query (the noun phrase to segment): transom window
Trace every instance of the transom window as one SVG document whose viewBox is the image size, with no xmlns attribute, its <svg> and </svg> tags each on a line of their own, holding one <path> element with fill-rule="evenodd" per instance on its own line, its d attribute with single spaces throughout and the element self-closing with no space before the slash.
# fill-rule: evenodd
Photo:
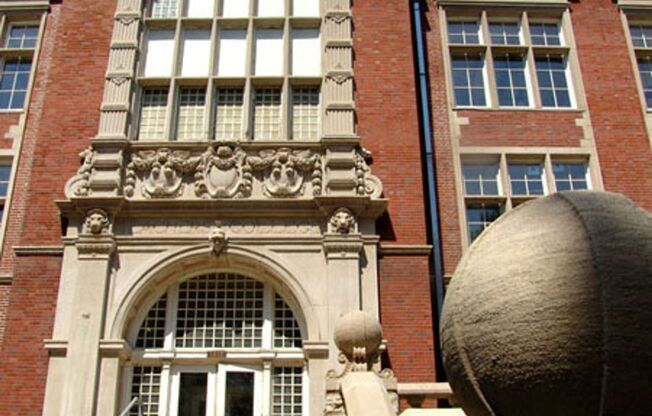
<svg viewBox="0 0 652 416">
<path fill-rule="evenodd" d="M 489 25 L 489 29 L 492 43 L 502 45 L 517 45 L 521 44 L 520 35 L 520 25 L 515 22 L 491 22 Z"/>
<path fill-rule="evenodd" d="M 648 48 L 652 47 L 652 25 L 647 25 L 635 24 L 630 26 L 630 30 L 631 34 L 632 42 L 635 48 Z"/>
<path fill-rule="evenodd" d="M 159 141 L 168 140 L 199 141 L 216 139 L 245 140 L 319 140 L 321 119 L 320 99 L 322 79 L 320 0 L 292 0 L 286 10 L 285 0 L 153 0 L 147 6 L 139 72 L 140 100 L 133 112 L 139 116 L 132 133 L 133 139 Z M 167 95 L 160 94 L 156 99 L 156 112 L 152 108 L 149 90 L 168 91 Z"/>
<path fill-rule="evenodd" d="M 452 89 L 455 107 L 524 108 L 570 108 L 575 105 L 568 60 L 571 51 L 570 46 L 564 44 L 561 14 L 557 20 L 550 16 L 544 17 L 529 11 L 509 15 L 494 10 L 478 11 L 479 18 L 472 20 L 460 20 L 466 18 L 446 10 L 448 22 L 446 26 L 451 68 Z"/>
<path fill-rule="evenodd" d="M 128 400 L 139 397 L 140 405 L 131 409 L 131 415 L 183 415 L 222 416 L 233 415 L 258 416 L 265 407 L 272 416 L 297 416 L 307 414 L 304 400 L 307 374 L 303 365 L 302 332 L 291 308 L 279 294 L 263 282 L 235 273 L 208 273 L 191 278 L 173 286 L 151 306 L 134 336 L 134 353 L 125 380 L 131 385 Z M 228 359 L 228 363 L 217 362 L 209 357 L 217 350 Z M 163 357 L 170 362 L 170 366 L 152 365 Z M 263 365 L 272 351 L 274 360 Z M 161 402 L 165 396 L 169 402 Z"/>
<path fill-rule="evenodd" d="M 38 25 L 26 24 L 28 25 L 10 25 L 9 32 L 7 37 L 6 46 L 8 48 L 24 49 L 35 48 L 37 42 L 39 29 Z"/>
</svg>

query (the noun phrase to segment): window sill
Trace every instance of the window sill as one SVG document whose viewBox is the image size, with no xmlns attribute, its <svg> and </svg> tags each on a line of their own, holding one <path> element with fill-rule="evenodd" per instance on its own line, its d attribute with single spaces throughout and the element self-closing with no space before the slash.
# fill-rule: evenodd
<svg viewBox="0 0 652 416">
<path fill-rule="evenodd" d="M 23 109 L 0 109 L 0 114 L 19 114 L 24 112 L 25 111 L 24 107 Z"/>
<path fill-rule="evenodd" d="M 578 108 L 541 108 L 519 107 L 464 107 L 456 106 L 451 109 L 454 111 L 470 111 L 491 112 L 495 111 L 504 112 L 541 112 L 564 113 L 580 113 L 585 110 Z M 648 114 L 652 114 L 652 109 L 648 111 Z"/>
</svg>

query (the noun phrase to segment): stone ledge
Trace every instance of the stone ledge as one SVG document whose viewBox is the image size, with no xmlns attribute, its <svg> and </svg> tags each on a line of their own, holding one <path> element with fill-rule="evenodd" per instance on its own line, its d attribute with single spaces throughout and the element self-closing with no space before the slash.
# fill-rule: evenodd
<svg viewBox="0 0 652 416">
<path fill-rule="evenodd" d="M 62 256 L 64 250 L 63 246 L 14 246 L 13 249 L 16 255 L 20 257 L 35 256 Z"/>
<path fill-rule="evenodd" d="M 419 409 L 411 408 L 413 409 L 408 409 L 401 413 L 401 416 L 466 416 L 462 409 Z"/>
<path fill-rule="evenodd" d="M 490 7 L 502 6 L 505 7 L 512 7 L 516 6 L 523 7 L 546 7 L 548 8 L 556 6 L 566 8 L 568 7 L 568 0 L 440 0 L 436 3 L 441 6 L 467 6 Z"/>
<path fill-rule="evenodd" d="M 408 245 L 386 244 L 381 242 L 380 247 L 380 255 L 393 256 L 407 255 L 410 256 L 418 255 L 423 256 L 428 256 L 432 253 L 433 245 Z"/>
<path fill-rule="evenodd" d="M 452 390 L 449 383 L 442 383 L 434 382 L 430 383 L 426 382 L 424 383 L 398 383 L 398 387 L 397 389 L 400 396 L 421 396 L 429 398 L 444 399 L 449 399 L 454 397 Z"/>
<path fill-rule="evenodd" d="M 0 12 L 17 10 L 21 11 L 40 10 L 44 11 L 49 9 L 49 0 L 13 0 L 15 1 L 8 0 L 0 1 Z"/>
<path fill-rule="evenodd" d="M 6 274 L 8 275 L 0 275 L 0 286 L 5 285 L 11 285 L 13 282 L 14 277 L 10 274 Z"/>
</svg>

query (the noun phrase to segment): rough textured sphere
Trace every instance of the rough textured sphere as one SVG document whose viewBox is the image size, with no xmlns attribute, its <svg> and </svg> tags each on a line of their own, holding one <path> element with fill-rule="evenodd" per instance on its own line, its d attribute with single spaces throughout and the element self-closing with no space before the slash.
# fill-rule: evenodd
<svg viewBox="0 0 652 416">
<path fill-rule="evenodd" d="M 568 192 L 554 195 L 525 204 L 501 217 L 476 240 L 459 265 L 447 294 L 441 322 L 441 335 L 445 369 L 458 401 L 469 416 L 497 415 L 506 416 L 539 416 L 652 415 L 652 250 L 652 216 L 621 195 L 595 192 Z"/>
<path fill-rule="evenodd" d="M 351 359 L 354 347 L 365 347 L 367 356 L 372 356 L 378 351 L 383 339 L 382 329 L 377 319 L 371 315 L 362 311 L 354 311 L 346 314 L 339 318 L 334 330 L 334 339 L 337 346 L 345 355 Z"/>
</svg>

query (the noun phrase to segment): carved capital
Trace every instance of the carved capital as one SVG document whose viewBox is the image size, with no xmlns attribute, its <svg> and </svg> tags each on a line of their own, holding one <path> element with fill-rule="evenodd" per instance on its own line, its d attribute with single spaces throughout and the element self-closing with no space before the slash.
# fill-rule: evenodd
<svg viewBox="0 0 652 416">
<path fill-rule="evenodd" d="M 79 255 L 80 260 L 87 259 L 108 259 L 114 252 L 116 245 L 114 238 L 111 236 L 103 236 L 97 237 L 81 236 L 75 244 Z"/>
<path fill-rule="evenodd" d="M 324 236 L 323 247 L 328 260 L 358 260 L 360 257 L 360 253 L 363 248 L 363 243 L 361 235 L 357 234 L 349 235 L 334 235 L 333 234 Z"/>
</svg>

